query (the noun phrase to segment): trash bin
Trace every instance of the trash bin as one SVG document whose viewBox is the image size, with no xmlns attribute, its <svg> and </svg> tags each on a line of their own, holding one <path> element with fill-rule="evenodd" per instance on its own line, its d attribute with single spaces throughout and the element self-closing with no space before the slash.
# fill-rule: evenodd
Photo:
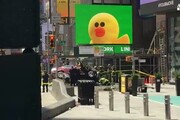
<svg viewBox="0 0 180 120">
<path fill-rule="evenodd" d="M 78 85 L 77 83 L 78 87 L 78 102 L 82 105 L 94 104 L 94 88 L 95 84 L 94 80 L 78 80 Z"/>
<path fill-rule="evenodd" d="M 145 85 L 144 84 L 141 88 L 141 92 L 143 93 L 147 93 L 147 86 Z"/>
<path fill-rule="evenodd" d="M 156 92 L 160 92 L 161 87 L 162 79 L 160 79 L 156 78 L 155 83 Z"/>
<path fill-rule="evenodd" d="M 133 75 L 132 78 L 132 94 L 133 96 L 137 96 L 137 92 L 138 82 L 138 75 Z"/>
<path fill-rule="evenodd" d="M 138 92 L 146 93 L 147 91 L 147 87 L 144 82 L 144 78 L 139 78 L 138 81 Z"/>
<path fill-rule="evenodd" d="M 139 78 L 138 81 L 138 87 L 145 85 L 144 82 L 144 78 Z"/>
</svg>

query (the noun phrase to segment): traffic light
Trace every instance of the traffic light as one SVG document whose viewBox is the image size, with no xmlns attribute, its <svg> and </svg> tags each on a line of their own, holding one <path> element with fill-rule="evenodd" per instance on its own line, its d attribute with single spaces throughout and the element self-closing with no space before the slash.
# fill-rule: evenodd
<svg viewBox="0 0 180 120">
<path fill-rule="evenodd" d="M 49 35 L 50 45 L 51 48 L 54 48 L 55 46 L 55 35 Z"/>
</svg>

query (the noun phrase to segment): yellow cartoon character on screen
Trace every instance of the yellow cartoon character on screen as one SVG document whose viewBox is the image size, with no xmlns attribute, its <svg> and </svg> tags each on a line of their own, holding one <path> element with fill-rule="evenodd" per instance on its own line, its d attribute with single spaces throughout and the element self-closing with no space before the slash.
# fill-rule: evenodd
<svg viewBox="0 0 180 120">
<path fill-rule="evenodd" d="M 128 34 L 126 34 L 118 38 L 119 33 L 120 35 L 120 30 L 119 25 L 115 17 L 108 13 L 99 13 L 95 15 L 90 19 L 88 27 L 88 31 L 90 38 L 91 39 L 90 44 L 130 44 L 130 40 Z"/>
</svg>

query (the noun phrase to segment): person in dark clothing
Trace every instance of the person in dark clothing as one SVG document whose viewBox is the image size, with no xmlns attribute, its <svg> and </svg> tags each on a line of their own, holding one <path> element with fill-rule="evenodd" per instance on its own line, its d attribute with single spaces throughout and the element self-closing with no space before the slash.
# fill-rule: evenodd
<svg viewBox="0 0 180 120">
<path fill-rule="evenodd" d="M 94 83 L 98 83 L 98 71 L 96 66 L 94 66 L 93 70 L 92 68 L 93 74 L 93 80 L 96 82 Z"/>
<path fill-rule="evenodd" d="M 76 66 L 74 69 L 75 82 L 75 87 L 77 84 L 78 80 L 80 80 L 80 71 Z"/>
<path fill-rule="evenodd" d="M 73 66 L 71 66 L 73 67 L 69 70 L 71 82 L 71 86 L 74 85 L 75 87 L 75 79 L 76 81 L 75 70 Z"/>
<path fill-rule="evenodd" d="M 49 75 L 48 74 L 45 70 L 43 77 L 42 75 L 43 81 L 43 86 L 42 84 L 43 88 L 43 91 L 41 92 L 45 92 L 45 89 L 47 93 L 48 91 Z"/>
</svg>

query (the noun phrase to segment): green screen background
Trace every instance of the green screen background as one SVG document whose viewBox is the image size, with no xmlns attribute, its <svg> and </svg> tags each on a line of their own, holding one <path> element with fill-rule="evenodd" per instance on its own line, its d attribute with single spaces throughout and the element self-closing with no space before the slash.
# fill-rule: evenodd
<svg viewBox="0 0 180 120">
<path fill-rule="evenodd" d="M 98 13 L 105 12 L 112 14 L 117 20 L 120 26 L 119 25 L 120 30 L 120 34 L 119 34 L 118 38 L 123 35 L 126 34 L 128 34 L 130 38 L 130 44 L 134 43 L 133 42 L 132 33 L 132 6 L 131 6 L 124 5 L 126 6 L 119 5 L 90 5 L 76 4 L 75 9 L 75 13 L 76 35 L 76 45 L 86 45 L 90 43 L 90 38 L 88 32 L 88 25 L 90 20 L 94 15 Z"/>
</svg>

